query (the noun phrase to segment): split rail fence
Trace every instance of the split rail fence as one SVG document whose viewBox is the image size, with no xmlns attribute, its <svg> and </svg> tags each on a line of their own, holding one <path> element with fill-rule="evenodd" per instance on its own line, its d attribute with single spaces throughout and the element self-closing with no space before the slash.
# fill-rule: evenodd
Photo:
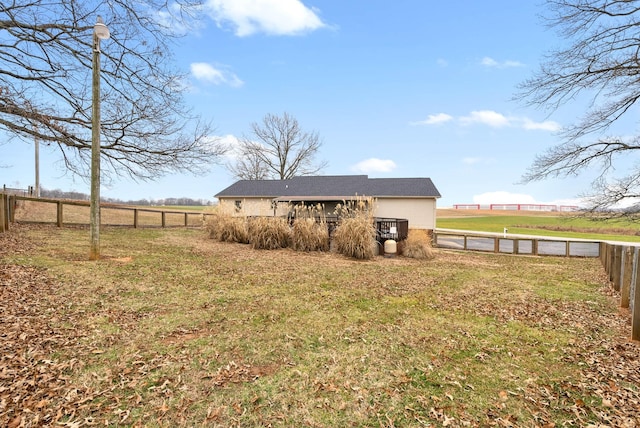
<svg viewBox="0 0 640 428">
<path fill-rule="evenodd" d="M 17 221 L 27 223 L 51 223 L 54 218 L 56 226 L 90 225 L 90 201 L 82 201 L 38 198 L 0 193 L 0 232 L 8 230 L 11 224 Z M 194 211 L 190 212 L 184 211 L 144 208 L 102 203 L 100 207 L 101 215 L 101 225 L 110 226 L 123 226 L 136 228 L 143 227 L 195 227 L 202 226 L 204 218 L 211 214 Z M 29 209 L 22 209 L 25 203 L 30 203 Z"/>
</svg>

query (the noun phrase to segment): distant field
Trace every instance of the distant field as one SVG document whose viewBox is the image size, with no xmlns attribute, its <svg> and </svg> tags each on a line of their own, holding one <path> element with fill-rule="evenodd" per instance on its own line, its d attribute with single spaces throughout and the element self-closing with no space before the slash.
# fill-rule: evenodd
<svg viewBox="0 0 640 428">
<path fill-rule="evenodd" d="M 594 220 L 578 216 L 574 213 L 514 211 L 466 210 L 438 209 L 436 225 L 439 228 L 501 233 L 507 228 L 509 233 L 546 236 L 557 236 L 575 238 L 640 242 L 640 223 L 633 222 L 626 220 Z"/>
</svg>

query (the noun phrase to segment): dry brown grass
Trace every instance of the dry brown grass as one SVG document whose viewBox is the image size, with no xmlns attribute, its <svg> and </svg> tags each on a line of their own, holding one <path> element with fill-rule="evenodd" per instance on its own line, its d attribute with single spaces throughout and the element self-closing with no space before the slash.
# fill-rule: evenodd
<svg viewBox="0 0 640 428">
<path fill-rule="evenodd" d="M 293 223 L 291 239 L 291 245 L 294 250 L 299 251 L 329 251 L 329 234 L 327 224 L 323 222 L 318 222 L 311 218 L 296 218 Z"/>
<path fill-rule="evenodd" d="M 210 238 L 222 242 L 249 243 L 249 237 L 247 227 L 247 222 L 245 216 L 238 216 L 236 217 L 222 210 L 212 210 L 207 218 L 205 222 L 204 226 Z"/>
<path fill-rule="evenodd" d="M 254 249 L 261 249 L 274 250 L 288 247 L 291 239 L 291 229 L 286 219 L 279 217 L 256 217 L 254 218 L 249 218 L 247 222 L 247 228 L 248 240 Z"/>
<path fill-rule="evenodd" d="M 420 259 L 431 259 L 435 257 L 435 252 L 432 247 L 431 242 L 431 237 L 427 231 L 416 229 L 410 229 L 407 239 L 401 245 L 401 254 L 409 258 Z"/>
<path fill-rule="evenodd" d="M 336 251 L 343 255 L 357 259 L 364 260 L 372 259 L 376 254 L 376 230 L 374 224 L 374 219 L 370 208 L 374 202 L 371 198 L 363 198 L 352 203 L 348 203 L 344 206 L 338 207 L 337 214 L 341 216 L 333 236 Z"/>
<path fill-rule="evenodd" d="M 314 206 L 297 205 L 292 208 L 294 215 L 291 237 L 291 245 L 294 250 L 299 251 L 328 251 L 330 246 L 330 238 L 323 205 L 319 204 Z"/>
</svg>

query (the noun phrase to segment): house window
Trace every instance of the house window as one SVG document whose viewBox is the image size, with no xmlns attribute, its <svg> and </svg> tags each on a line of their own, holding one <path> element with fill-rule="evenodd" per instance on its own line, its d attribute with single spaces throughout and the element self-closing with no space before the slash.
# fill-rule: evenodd
<svg viewBox="0 0 640 428">
<path fill-rule="evenodd" d="M 242 201 L 240 200 L 236 200 L 235 203 L 235 210 L 236 212 L 240 212 L 242 209 Z"/>
</svg>

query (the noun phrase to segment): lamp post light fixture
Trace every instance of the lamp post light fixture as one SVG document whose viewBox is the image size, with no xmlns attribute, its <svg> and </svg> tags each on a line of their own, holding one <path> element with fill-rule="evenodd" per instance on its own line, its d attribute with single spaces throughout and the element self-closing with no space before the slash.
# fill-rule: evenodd
<svg viewBox="0 0 640 428">
<path fill-rule="evenodd" d="M 110 38 L 110 31 L 98 15 L 93 34 L 92 86 L 92 142 L 91 165 L 91 184 L 90 207 L 90 233 L 91 239 L 90 256 L 90 260 L 98 260 L 100 257 L 100 240 L 99 236 L 100 220 L 100 40 L 104 40 Z"/>
</svg>

